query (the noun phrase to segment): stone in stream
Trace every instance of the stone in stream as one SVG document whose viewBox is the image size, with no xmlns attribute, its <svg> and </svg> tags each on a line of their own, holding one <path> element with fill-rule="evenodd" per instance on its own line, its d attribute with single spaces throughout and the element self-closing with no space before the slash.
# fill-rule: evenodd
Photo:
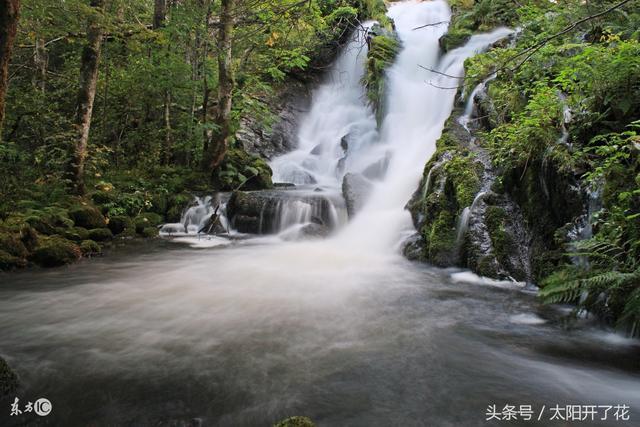
<svg viewBox="0 0 640 427">
<path fill-rule="evenodd" d="M 348 173 L 343 177 L 342 192 L 345 199 L 348 216 L 351 218 L 361 209 L 369 195 L 371 190 L 372 184 L 370 181 L 360 174 Z"/>
</svg>

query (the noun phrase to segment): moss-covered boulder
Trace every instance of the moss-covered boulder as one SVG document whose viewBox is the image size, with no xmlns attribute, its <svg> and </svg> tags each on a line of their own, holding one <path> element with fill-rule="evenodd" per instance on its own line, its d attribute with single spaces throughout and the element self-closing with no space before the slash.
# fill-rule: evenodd
<svg viewBox="0 0 640 427">
<path fill-rule="evenodd" d="M 0 232 L 0 249 L 8 253 L 13 256 L 20 258 L 24 258 L 28 255 L 28 251 L 20 237 L 22 237 L 19 234 Z"/>
<path fill-rule="evenodd" d="M 110 229 L 106 228 L 98 228 L 89 230 L 88 235 L 88 239 L 100 242 L 108 241 L 113 239 L 113 234 Z"/>
<path fill-rule="evenodd" d="M 89 236 L 89 232 L 86 228 L 80 227 L 73 227 L 69 229 L 59 229 L 57 233 L 66 239 L 71 240 L 75 242 L 80 242 L 87 239 Z"/>
<path fill-rule="evenodd" d="M 11 270 L 24 267 L 27 265 L 26 261 L 22 258 L 17 257 L 3 250 L 0 250 L 0 270 Z"/>
<path fill-rule="evenodd" d="M 10 368 L 4 359 L 0 357 L 0 398 L 6 397 L 13 394 L 18 390 L 19 386 L 19 378 L 17 374 Z"/>
<path fill-rule="evenodd" d="M 96 242 L 92 240 L 85 240 L 81 242 L 80 247 L 83 256 L 90 257 L 95 255 L 99 255 L 102 251 L 101 246 Z"/>
<path fill-rule="evenodd" d="M 272 170 L 265 160 L 259 156 L 250 154 L 243 149 L 239 148 L 233 148 L 228 150 L 224 160 L 220 167 L 216 172 L 213 178 L 215 183 L 218 188 L 224 191 L 229 191 L 240 189 L 247 191 L 269 189 L 273 187 L 272 176 Z"/>
<path fill-rule="evenodd" d="M 150 238 L 157 237 L 159 234 L 159 229 L 156 227 L 145 227 L 140 234 L 143 237 Z"/>
<path fill-rule="evenodd" d="M 376 112 L 376 117 L 379 125 L 385 112 L 382 109 L 386 91 L 386 71 L 394 62 L 400 50 L 400 42 L 393 32 L 381 31 L 379 34 L 371 33 L 372 37 L 370 43 L 370 48 L 367 55 L 366 72 L 363 81 L 367 91 L 367 96 L 373 108 Z"/>
<path fill-rule="evenodd" d="M 88 205 L 80 205 L 73 208 L 69 211 L 69 215 L 73 220 L 76 226 L 82 227 L 88 229 L 104 228 L 107 224 L 105 219 L 101 212 L 96 207 Z"/>
<path fill-rule="evenodd" d="M 81 257 L 82 253 L 78 245 L 70 241 L 58 236 L 47 237 L 42 239 L 39 245 L 30 257 L 31 260 L 43 267 L 55 267 L 71 263 L 77 260 Z"/>
<path fill-rule="evenodd" d="M 123 215 L 119 216 L 114 216 L 109 218 L 108 227 L 114 235 L 118 235 L 124 232 L 129 229 L 134 229 L 134 224 L 132 219 L 126 216 Z"/>
<path fill-rule="evenodd" d="M 316 426 L 310 418 L 301 416 L 295 416 L 286 419 L 274 424 L 274 427 L 314 427 Z"/>
</svg>

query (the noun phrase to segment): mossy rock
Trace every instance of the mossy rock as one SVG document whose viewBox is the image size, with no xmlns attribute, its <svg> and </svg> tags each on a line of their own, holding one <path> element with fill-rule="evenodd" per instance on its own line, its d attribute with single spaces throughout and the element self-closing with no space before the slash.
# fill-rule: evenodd
<svg viewBox="0 0 640 427">
<path fill-rule="evenodd" d="M 466 29 L 451 29 L 448 33 L 444 35 L 440 38 L 439 43 L 442 49 L 447 52 L 462 46 L 470 39 L 474 32 Z"/>
<path fill-rule="evenodd" d="M 0 398 L 6 397 L 15 393 L 18 389 L 20 385 L 18 375 L 11 369 L 3 358 L 0 358 Z"/>
<path fill-rule="evenodd" d="M 114 216 L 109 218 L 108 227 L 114 235 L 118 235 L 124 232 L 125 230 L 134 228 L 134 224 L 132 219 L 127 216 Z"/>
<path fill-rule="evenodd" d="M 96 242 L 92 240 L 84 240 L 80 245 L 80 249 L 82 253 L 83 256 L 88 257 L 99 254 L 103 251 L 102 250 L 101 246 Z"/>
<path fill-rule="evenodd" d="M 91 196 L 92 201 L 96 204 L 99 205 L 103 205 L 107 204 L 112 203 L 116 200 L 116 196 L 113 192 L 109 191 L 95 191 Z"/>
<path fill-rule="evenodd" d="M 95 207 L 87 205 L 81 205 L 73 208 L 69 211 L 69 215 L 73 220 L 76 226 L 82 227 L 88 229 L 104 228 L 107 224 L 105 219 L 101 212 Z"/>
<path fill-rule="evenodd" d="M 238 147 L 229 149 L 222 164 L 213 177 L 216 186 L 222 190 L 234 190 L 240 188 L 247 191 L 256 190 L 269 189 L 273 187 L 272 176 L 272 170 L 266 161 L 258 156 L 249 153 Z"/>
<path fill-rule="evenodd" d="M 163 223 L 163 217 L 155 213 L 148 212 L 138 216 L 135 220 L 135 229 L 137 234 L 142 234 L 144 229 L 150 227 L 155 227 Z"/>
<path fill-rule="evenodd" d="M 311 419 L 307 417 L 299 416 L 295 416 L 286 419 L 274 424 L 274 427 L 314 427 L 316 426 Z"/>
<path fill-rule="evenodd" d="M 107 241 L 113 239 L 113 234 L 110 229 L 106 228 L 98 228 L 90 230 L 89 229 L 88 235 L 88 239 L 100 242 Z"/>
<path fill-rule="evenodd" d="M 441 211 L 429 230 L 428 236 L 425 236 L 428 243 L 428 253 L 429 259 L 434 265 L 445 267 L 454 265 L 457 257 L 456 238 L 456 222 L 455 217 L 450 211 Z"/>
<path fill-rule="evenodd" d="M 78 245 L 70 241 L 58 236 L 42 239 L 39 246 L 30 257 L 35 263 L 43 267 L 56 267 L 74 262 L 80 258 L 82 253 Z"/>
<path fill-rule="evenodd" d="M 26 261 L 22 258 L 17 257 L 3 250 L 0 250 L 0 270 L 11 270 L 24 267 L 27 265 Z"/>
<path fill-rule="evenodd" d="M 46 235 L 52 235 L 57 233 L 57 228 L 49 219 L 44 216 L 31 215 L 25 218 L 25 222 L 39 233 Z"/>
<path fill-rule="evenodd" d="M 4 233 L 0 232 L 0 250 L 2 250 L 13 256 L 20 258 L 24 258 L 28 255 L 28 251 L 21 239 L 20 235 L 12 233 Z"/>
<path fill-rule="evenodd" d="M 58 234 L 69 240 L 75 241 L 76 242 L 80 242 L 87 239 L 89 236 L 89 231 L 82 227 L 74 227 L 69 229 L 59 229 Z"/>
<path fill-rule="evenodd" d="M 146 227 L 139 234 L 144 237 L 149 238 L 157 237 L 159 235 L 159 231 L 157 227 Z"/>
</svg>

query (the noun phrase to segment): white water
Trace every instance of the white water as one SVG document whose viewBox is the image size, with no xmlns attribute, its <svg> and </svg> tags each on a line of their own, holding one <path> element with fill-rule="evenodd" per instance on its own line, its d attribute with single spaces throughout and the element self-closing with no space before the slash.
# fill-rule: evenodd
<svg viewBox="0 0 640 427">
<path fill-rule="evenodd" d="M 301 183 L 308 182 L 300 177 L 311 175 L 316 182 L 339 188 L 344 172 L 361 172 L 375 162 L 388 158 L 388 167 L 383 179 L 375 183 L 369 199 L 353 220 L 334 240 L 343 249 L 376 252 L 396 250 L 407 235 L 413 232 L 413 226 L 405 206 L 418 185 L 425 164 L 435 151 L 435 144 L 453 107 L 458 80 L 446 76 L 462 76 L 464 72 L 464 61 L 469 57 L 486 49 L 492 44 L 513 32 L 503 27 L 490 33 L 473 36 L 467 44 L 441 57 L 438 40 L 448 29 L 444 26 L 428 27 L 418 32 L 412 29 L 428 22 L 450 21 L 450 9 L 445 1 L 407 1 L 391 5 L 388 15 L 394 20 L 403 47 L 394 66 L 388 70 L 388 105 L 379 135 L 375 130 L 375 117 L 365 103 L 364 93 L 360 83 L 365 53 L 355 48 L 360 43 L 356 38 L 338 61 L 329 81 L 317 91 L 311 111 L 304 121 L 299 135 L 300 149 L 274 160 L 272 165 L 276 179 Z M 339 142 L 348 133 L 349 147 L 344 169 L 337 167 L 343 152 Z M 443 74 L 428 72 L 419 66 L 436 70 Z"/>
</svg>

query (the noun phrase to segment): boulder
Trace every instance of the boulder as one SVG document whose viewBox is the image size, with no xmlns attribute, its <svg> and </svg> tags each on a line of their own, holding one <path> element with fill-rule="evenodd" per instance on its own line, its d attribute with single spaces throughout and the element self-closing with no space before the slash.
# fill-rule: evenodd
<svg viewBox="0 0 640 427">
<path fill-rule="evenodd" d="M 89 230 L 88 234 L 88 238 L 95 241 L 102 242 L 107 241 L 113 239 L 113 234 L 110 229 L 106 228 L 99 228 L 95 229 Z"/>
<path fill-rule="evenodd" d="M 361 174 L 348 173 L 343 177 L 342 192 L 345 199 L 348 216 L 351 218 L 360 210 L 365 203 L 371 191 L 372 183 Z"/>
<path fill-rule="evenodd" d="M 96 242 L 92 240 L 85 240 L 80 244 L 80 248 L 83 256 L 88 257 L 100 254 L 102 250 L 99 244 Z"/>
<path fill-rule="evenodd" d="M 74 208 L 69 211 L 69 215 L 73 220 L 76 226 L 82 227 L 88 229 L 104 228 L 107 224 L 105 219 L 99 210 L 92 206 L 86 205 L 82 205 Z"/>
<path fill-rule="evenodd" d="M 108 227 L 114 235 L 118 235 L 124 232 L 125 230 L 134 228 L 134 224 L 132 220 L 127 216 L 121 215 L 123 216 L 114 216 L 110 218 L 108 223 Z"/>
<path fill-rule="evenodd" d="M 39 246 L 30 257 L 34 262 L 43 267 L 55 267 L 71 263 L 77 260 L 81 257 L 82 253 L 78 245 L 68 240 L 57 236 L 53 236 L 42 240 Z"/>
</svg>

